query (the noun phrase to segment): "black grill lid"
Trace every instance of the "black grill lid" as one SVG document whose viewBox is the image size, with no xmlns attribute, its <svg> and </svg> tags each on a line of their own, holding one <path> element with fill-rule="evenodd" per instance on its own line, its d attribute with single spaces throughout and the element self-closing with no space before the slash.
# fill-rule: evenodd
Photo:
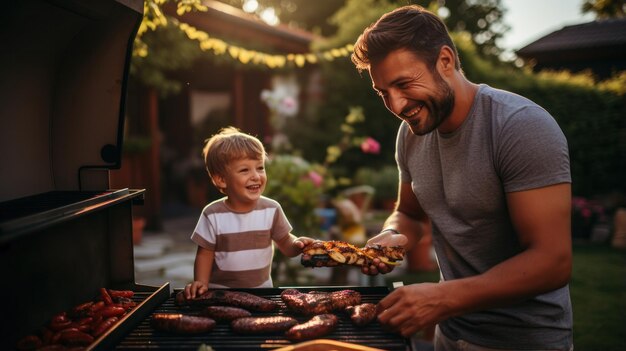
<svg viewBox="0 0 626 351">
<path fill-rule="evenodd" d="M 118 167 L 123 134 L 125 90 L 133 40 L 142 16 L 143 0 L 10 0 L 3 3 L 0 19 L 0 108 L 0 202 L 51 191 L 104 190 L 108 189 L 108 169 Z"/>
</svg>

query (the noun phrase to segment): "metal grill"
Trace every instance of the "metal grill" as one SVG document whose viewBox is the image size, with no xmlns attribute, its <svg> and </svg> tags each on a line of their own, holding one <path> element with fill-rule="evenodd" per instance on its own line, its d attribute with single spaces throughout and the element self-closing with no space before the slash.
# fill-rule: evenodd
<svg viewBox="0 0 626 351">
<path fill-rule="evenodd" d="M 248 350 L 271 349 L 293 344 L 282 333 L 251 335 L 240 335 L 233 332 L 228 324 L 220 323 L 209 333 L 194 335 L 182 335 L 156 331 L 150 325 L 150 315 L 129 331 L 126 335 L 114 348 L 118 350 L 175 349 L 182 349 L 197 350 L 200 345 L 204 344 L 211 347 L 215 350 Z M 346 314 L 338 313 L 339 323 L 335 331 L 323 337 L 340 341 L 388 350 L 410 350 L 409 342 L 399 335 L 387 332 L 376 321 L 365 327 L 355 327 Z M 313 290 L 318 291 L 332 291 L 347 288 L 355 290 L 361 293 L 363 302 L 376 303 L 388 294 L 389 290 L 385 287 L 308 287 L 304 288 L 296 287 L 299 291 L 306 292 Z M 310 318 L 291 314 L 286 308 L 280 297 L 283 288 L 273 289 L 238 289 L 279 302 L 280 308 L 278 312 L 266 313 L 253 313 L 254 316 L 287 315 L 294 317 L 300 322 L 304 322 Z M 152 313 L 178 313 L 197 314 L 196 310 L 190 310 L 179 307 L 174 304 L 175 291 L 166 301 L 155 309 Z"/>
</svg>

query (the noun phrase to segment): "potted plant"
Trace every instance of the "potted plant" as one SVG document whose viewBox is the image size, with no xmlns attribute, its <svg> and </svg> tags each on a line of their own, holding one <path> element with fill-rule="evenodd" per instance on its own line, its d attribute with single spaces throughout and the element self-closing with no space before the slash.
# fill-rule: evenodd
<svg viewBox="0 0 626 351">
<path fill-rule="evenodd" d="M 358 169 L 355 175 L 355 184 L 362 185 L 370 185 L 375 189 L 373 197 L 374 201 L 374 207 L 388 210 L 393 209 L 393 207 L 397 198 L 398 182 L 398 171 L 396 165 L 387 165 L 379 169 L 375 169 L 367 167 L 363 167 Z"/>
</svg>

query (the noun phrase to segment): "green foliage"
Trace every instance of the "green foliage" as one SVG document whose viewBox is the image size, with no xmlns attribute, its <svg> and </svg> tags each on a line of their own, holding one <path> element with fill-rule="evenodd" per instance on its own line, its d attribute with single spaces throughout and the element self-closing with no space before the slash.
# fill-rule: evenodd
<svg viewBox="0 0 626 351">
<path fill-rule="evenodd" d="M 626 252 L 603 245 L 574 245 L 574 254 L 572 276 L 570 283 L 570 292 L 572 301 L 574 324 L 574 344 L 576 349 L 585 350 L 623 350 L 626 344 L 623 334 L 623 328 L 626 323 L 626 282 L 624 278 L 626 274 Z"/>
<path fill-rule="evenodd" d="M 380 201 L 389 200 L 395 200 L 397 197 L 399 181 L 399 177 L 398 168 L 394 165 L 388 165 L 381 168 L 362 167 L 357 170 L 354 177 L 356 185 L 370 185 L 375 189 L 374 198 L 378 206 L 382 205 Z"/>
<path fill-rule="evenodd" d="M 146 86 L 156 88 L 162 96 L 178 93 L 182 87 L 182 82 L 168 77 L 168 74 L 187 68 L 191 67 L 194 61 L 200 57 L 202 53 L 197 44 L 187 38 L 184 33 L 174 26 L 163 26 L 143 35 L 142 40 L 150 49 L 149 54 L 143 57 L 138 55 L 134 56 L 131 62 L 131 74 L 140 82 Z"/>
<path fill-rule="evenodd" d="M 318 205 L 323 193 L 325 189 L 323 186 L 315 184 L 314 180 L 310 177 L 310 173 L 315 171 L 316 167 L 300 157 L 287 155 L 276 155 L 269 158 L 266 165 L 268 179 L 264 194 L 269 197 L 279 202 L 294 228 L 294 232 L 299 233 L 308 233 L 300 235 L 315 236 L 319 231 L 320 223 L 318 218 L 314 214 L 314 210 Z"/>
<path fill-rule="evenodd" d="M 601 19 L 612 18 L 622 18 L 626 16 L 626 1 L 622 0 L 584 0 L 584 1 L 581 7 L 582 13 L 594 13 L 596 17 Z"/>
</svg>

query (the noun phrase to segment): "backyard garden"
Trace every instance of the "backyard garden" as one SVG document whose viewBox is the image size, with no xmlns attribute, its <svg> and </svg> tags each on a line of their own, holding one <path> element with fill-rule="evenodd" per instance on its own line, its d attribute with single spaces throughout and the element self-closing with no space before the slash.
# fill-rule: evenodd
<svg viewBox="0 0 626 351">
<path fill-rule="evenodd" d="M 465 74 L 469 80 L 522 95 L 544 107 L 557 121 L 568 141 L 572 179 L 572 227 L 574 263 L 570 286 L 574 315 L 574 343 L 576 350 L 621 350 L 625 348 L 624 329 L 626 322 L 626 244 L 612 245 L 615 232 L 615 214 L 626 206 L 626 126 L 624 117 L 626 109 L 626 72 L 617 72 L 608 80 L 598 81 L 591 73 L 549 72 L 534 73 L 527 67 L 519 67 L 484 52 L 498 48 L 476 42 L 474 33 L 458 30 L 453 33 Z M 269 90 L 257 98 L 266 102 L 270 111 L 274 130 L 280 138 L 269 144 L 268 182 L 265 194 L 281 203 L 296 232 L 319 238 L 325 234 L 319 209 L 333 209 L 332 200 L 342 197 L 347 189 L 362 186 L 374 188 L 369 209 L 384 211 L 395 200 L 398 174 L 393 157 L 398 120 L 390 115 L 373 91 L 367 75 L 359 74 L 346 56 L 331 60 L 318 62 L 319 78 L 324 84 L 323 98 L 302 108 L 288 110 L 289 117 L 281 119 L 281 104 L 276 105 Z M 398 5 L 395 1 L 349 0 L 326 21 L 335 29 L 327 32 L 325 39 L 313 42 L 312 49 L 319 52 L 353 43 L 361 30 L 388 9 Z M 405 284 L 436 281 L 440 278 L 435 270 L 420 272 L 408 271 L 385 282 L 401 281 Z M 292 66 L 276 71 L 276 76 L 294 78 L 297 86 L 307 86 L 310 72 Z M 304 282 L 292 280 L 301 273 L 285 265 L 275 279 L 278 285 Z M 299 102 L 297 94 L 283 96 L 283 106 L 292 108 Z M 200 135 L 210 135 L 217 130 L 201 130 Z M 278 265 L 286 261 L 278 255 L 276 261 Z"/>
</svg>

